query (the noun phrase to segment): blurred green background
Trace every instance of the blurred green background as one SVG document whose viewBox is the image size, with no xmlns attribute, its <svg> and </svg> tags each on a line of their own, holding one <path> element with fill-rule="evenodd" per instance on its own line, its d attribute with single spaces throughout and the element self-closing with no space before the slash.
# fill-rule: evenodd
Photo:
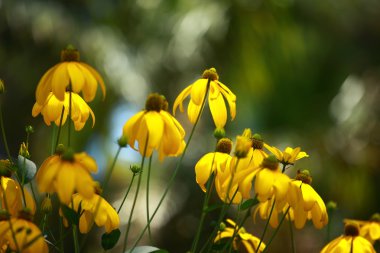
<svg viewBox="0 0 380 253">
<path fill-rule="evenodd" d="M 0 78 L 5 81 L 6 91 L 1 98 L 6 130 L 11 152 L 16 157 L 21 142 L 25 140 L 24 125 L 31 124 L 37 129 L 31 138 L 31 156 L 38 166 L 50 154 L 52 127 L 47 127 L 40 116 L 33 118 L 30 112 L 35 101 L 34 92 L 39 80 L 47 69 L 58 63 L 60 50 L 70 43 L 80 50 L 82 60 L 95 67 L 103 76 L 107 86 L 107 95 L 104 102 L 100 95 L 90 104 L 96 116 L 94 129 L 88 121 L 83 131 L 74 134 L 76 150 L 85 150 L 95 157 L 99 165 L 98 181 L 103 176 L 117 149 L 116 141 L 126 120 L 144 106 L 146 96 L 151 92 L 164 93 L 171 106 L 180 91 L 197 79 L 206 68 L 215 67 L 221 79 L 237 96 L 237 118 L 226 125 L 227 135 L 233 138 L 247 127 L 261 134 L 267 143 L 281 148 L 301 146 L 310 156 L 296 164 L 288 173 L 293 177 L 297 169 L 308 168 L 313 176 L 313 186 L 325 201 L 334 200 L 339 206 L 331 218 L 331 239 L 343 233 L 343 218 L 367 219 L 374 213 L 380 211 L 380 151 L 380 105 L 380 2 L 375 0 L 320 1 L 304 0 L 260 0 L 210 1 L 139 0 L 135 1 L 73 0 L 59 1 L 23 0 L 0 0 Z M 176 182 L 153 224 L 153 243 L 145 239 L 142 244 L 153 245 L 175 252 L 186 252 L 190 247 L 200 215 L 203 193 L 195 182 L 194 165 L 202 155 L 213 150 L 213 124 L 207 108 L 195 133 Z M 112 180 L 112 190 L 107 197 L 117 208 L 132 176 L 128 166 L 141 160 L 135 151 L 123 151 Z M 298 252 L 318 252 L 326 242 L 326 229 L 316 230 L 309 224 L 295 234 Z M 151 210 L 155 206 L 178 159 L 168 157 L 163 163 L 155 162 L 151 192 Z M 142 190 L 131 234 L 131 244 L 145 223 L 145 192 Z M 290 248 L 289 232 L 285 225 L 275 240 L 271 252 L 286 252 L 283 248 Z M 93 253 L 99 246 L 102 229 L 94 230 L 87 242 L 86 250 Z M 264 222 L 258 218 L 256 224 L 250 218 L 245 226 L 255 235 L 260 237 Z M 185 115 L 177 112 L 177 117 L 189 134 L 191 128 Z M 126 223 L 131 204 L 129 200 L 121 214 L 123 229 Z M 5 158 L 4 145 L 0 143 L 1 158 Z M 217 217 L 215 213 L 208 217 L 207 224 Z M 66 242 L 69 248 L 72 241 L 68 238 Z M 54 228 L 54 216 L 49 222 Z M 209 231 L 212 226 L 206 226 L 205 231 Z"/>
</svg>

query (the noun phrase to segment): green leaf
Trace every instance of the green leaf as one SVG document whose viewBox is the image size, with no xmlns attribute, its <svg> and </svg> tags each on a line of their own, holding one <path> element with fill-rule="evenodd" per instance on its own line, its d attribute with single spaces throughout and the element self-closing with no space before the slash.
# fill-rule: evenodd
<svg viewBox="0 0 380 253">
<path fill-rule="evenodd" d="M 158 249 L 160 250 L 153 251 L 150 253 L 168 253 L 170 252 L 162 249 Z"/>
<path fill-rule="evenodd" d="M 205 210 L 206 213 L 213 211 L 217 209 L 222 208 L 223 204 L 214 204 L 212 205 L 207 207 Z"/>
<path fill-rule="evenodd" d="M 116 244 L 118 241 L 120 237 L 121 233 L 119 229 L 115 229 L 109 233 L 104 233 L 101 238 L 101 244 L 103 249 L 106 250 L 112 249 Z"/>
<path fill-rule="evenodd" d="M 240 207 L 240 210 L 245 210 L 250 208 L 255 205 L 259 203 L 259 200 L 258 202 L 257 198 L 253 199 L 249 199 L 243 202 Z"/>
<path fill-rule="evenodd" d="M 62 204 L 61 209 L 65 217 L 69 222 L 71 224 L 79 225 L 79 215 L 72 209 L 65 205 L 63 205 Z"/>
</svg>

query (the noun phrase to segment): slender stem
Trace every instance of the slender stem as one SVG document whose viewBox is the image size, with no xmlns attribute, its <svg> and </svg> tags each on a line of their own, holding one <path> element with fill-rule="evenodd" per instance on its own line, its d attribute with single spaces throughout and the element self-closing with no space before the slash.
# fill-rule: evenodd
<svg viewBox="0 0 380 253">
<path fill-rule="evenodd" d="M 290 232 L 291 243 L 292 249 L 292 253 L 295 253 L 296 251 L 294 237 L 292 225 L 290 214 L 289 211 L 287 215 L 288 217 L 289 226 Z"/>
<path fill-rule="evenodd" d="M 268 242 L 264 250 L 263 249 L 263 253 L 266 252 L 269 247 L 269 246 L 273 240 L 279 230 L 279 229 L 283 222 L 285 218 L 289 211 L 290 207 L 289 205 L 288 207 L 280 221 L 278 226 L 274 232 L 272 236 Z"/>
<path fill-rule="evenodd" d="M 2 134 L 3 139 L 5 148 L 9 161 L 12 161 L 12 157 L 11 157 L 7 141 L 5 131 L 3 118 L 2 113 L 2 107 L 0 102 L 0 123 Z"/>
<path fill-rule="evenodd" d="M 133 175 L 131 179 L 131 181 L 125 194 L 121 204 L 119 208 L 118 209 L 117 213 L 119 214 L 126 199 L 129 193 L 134 180 L 137 174 L 135 173 L 133 173 Z"/>
<path fill-rule="evenodd" d="M 222 250 L 224 252 L 227 248 L 228 246 L 228 253 L 231 253 L 232 249 L 233 243 L 232 243 L 235 237 L 238 232 L 240 227 L 239 227 L 237 223 L 235 223 L 234 230 L 234 232 L 231 238 L 229 238 L 229 240 L 227 244 L 226 243 Z M 242 202 L 241 200 L 241 203 L 240 203 L 238 208 L 236 221 L 238 221 L 240 217 L 240 209 Z"/>
<path fill-rule="evenodd" d="M 216 154 L 216 152 L 214 152 L 212 161 L 210 171 L 209 179 L 206 186 L 206 193 L 203 204 L 201 216 L 197 231 L 192 245 L 191 252 L 196 252 L 197 247 L 199 239 L 202 229 L 205 217 L 206 217 L 207 212 L 206 212 L 208 205 L 209 199 L 211 195 L 212 188 L 214 184 L 214 178 L 212 178 L 212 176 L 213 170 L 212 170 Z"/>
<path fill-rule="evenodd" d="M 108 184 L 112 174 L 118 158 L 121 150 L 122 148 L 123 147 L 119 146 L 114 158 L 114 159 L 107 173 L 103 183 L 103 188 L 102 195 L 104 195 L 108 187 Z"/>
<path fill-rule="evenodd" d="M 69 106 L 68 119 L 69 117 L 68 124 L 68 147 L 70 147 L 71 141 L 71 129 L 72 121 L 71 123 L 72 119 L 71 120 L 72 112 L 72 92 L 71 90 L 72 88 L 70 83 L 69 88 Z"/>
<path fill-rule="evenodd" d="M 32 184 L 33 180 L 30 181 L 30 186 L 32 193 L 33 198 L 35 202 L 36 204 L 37 202 L 37 198 L 34 190 L 33 183 Z"/>
<path fill-rule="evenodd" d="M 63 118 L 65 108 L 66 107 L 62 106 L 62 109 L 59 123 L 57 137 L 56 135 L 56 140 L 54 150 L 52 150 L 52 155 L 55 151 L 55 150 L 57 147 L 59 143 L 59 140 L 62 126 Z"/>
<path fill-rule="evenodd" d="M 74 243 L 74 247 L 75 253 L 79 253 L 80 251 L 78 238 L 78 234 L 77 225 L 73 224 L 72 227 L 73 237 Z"/>
<path fill-rule="evenodd" d="M 63 227 L 63 219 L 61 216 L 59 219 L 59 233 L 60 231 L 59 235 L 60 239 L 59 240 L 60 243 L 59 248 L 60 253 L 64 253 L 64 239 L 63 232 L 64 234 Z"/>
<path fill-rule="evenodd" d="M 273 202 L 269 215 L 268 219 L 267 220 L 265 225 L 264 230 L 260 239 L 260 241 L 256 249 L 256 252 L 258 252 L 258 250 L 259 250 L 262 243 L 267 229 L 272 215 L 274 208 L 276 200 L 274 198 Z"/>
<path fill-rule="evenodd" d="M 201 109 L 192 128 L 189 138 L 181 156 L 171 177 L 165 190 L 163 195 L 160 200 L 148 223 L 150 223 L 153 219 L 157 212 L 163 202 L 163 201 L 172 185 L 182 163 L 184 157 L 188 148 L 196 127 L 198 123 L 204 108 L 210 84 L 210 80 L 209 78 L 207 84 L 206 89 L 206 93 L 204 97 L 201 105 Z M 147 229 L 148 226 L 145 226 L 145 227 L 139 236 L 132 248 L 130 252 L 132 253 L 132 252 L 135 248 Z"/>
<path fill-rule="evenodd" d="M 147 180 L 146 197 L 146 212 L 147 216 L 148 234 L 150 242 L 152 242 L 152 238 L 150 226 L 149 219 L 150 215 L 149 214 L 149 189 L 150 181 L 151 167 L 153 154 L 152 154 L 149 159 L 148 167 Z"/>
<path fill-rule="evenodd" d="M 141 170 L 139 174 L 138 182 L 136 190 L 135 195 L 133 202 L 131 211 L 129 216 L 127 228 L 126 233 L 124 239 L 123 247 L 123 251 L 121 252 L 125 252 L 127 247 L 127 243 L 128 239 L 129 231 L 131 227 L 131 223 L 135 206 L 136 204 L 139 191 L 141 183 L 142 175 L 145 159 L 148 144 L 149 134 L 150 133 L 147 133 L 146 142 L 145 140 L 144 150 L 141 163 L 140 170 Z"/>
<path fill-rule="evenodd" d="M 351 242 L 350 253 L 353 253 L 354 251 L 354 238 L 356 237 L 352 237 Z"/>
<path fill-rule="evenodd" d="M 50 154 L 53 155 L 55 151 L 55 147 L 56 148 L 54 140 L 56 139 L 57 132 L 57 128 L 55 124 L 53 124 L 52 127 L 51 139 L 51 143 Z"/>
</svg>

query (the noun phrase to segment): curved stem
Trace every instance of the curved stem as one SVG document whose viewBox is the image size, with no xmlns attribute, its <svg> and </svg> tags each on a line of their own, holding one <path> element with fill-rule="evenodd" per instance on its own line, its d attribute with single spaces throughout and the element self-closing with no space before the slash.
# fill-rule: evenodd
<svg viewBox="0 0 380 253">
<path fill-rule="evenodd" d="M 256 252 L 258 252 L 258 250 L 259 250 L 262 243 L 267 229 L 272 215 L 274 208 L 276 200 L 274 198 L 273 202 L 270 212 L 269 216 L 265 225 L 264 230 L 260 239 L 260 241 L 257 248 L 256 247 Z"/>
<path fill-rule="evenodd" d="M 288 217 L 289 226 L 290 232 L 291 243 L 292 249 L 292 253 L 295 253 L 296 251 L 294 237 L 292 225 L 290 214 L 289 211 L 287 215 Z"/>
<path fill-rule="evenodd" d="M 139 191 L 141 183 L 142 175 L 145 159 L 146 152 L 148 144 L 149 134 L 148 132 L 146 139 L 144 147 L 144 150 L 140 167 L 141 171 L 139 174 L 138 182 L 136 190 L 135 195 L 132 206 L 130 215 L 129 216 L 127 228 L 126 233 L 124 239 L 123 247 L 123 251 L 121 252 L 125 252 L 126 251 L 128 238 L 130 228 L 134 210 L 136 204 Z"/>
<path fill-rule="evenodd" d="M 148 223 L 149 225 L 151 221 L 152 221 L 158 210 L 163 202 L 163 201 L 172 185 L 182 163 L 184 157 L 189 146 L 189 144 L 195 131 L 195 129 L 198 123 L 204 108 L 209 89 L 210 84 L 210 80 L 209 78 L 207 84 L 206 89 L 206 93 L 204 97 L 201 105 L 201 109 L 192 128 L 189 138 L 181 156 L 173 173 L 164 192 L 164 193 L 159 202 Z M 147 225 L 140 234 L 137 240 L 133 246 L 130 252 L 132 253 L 134 249 L 135 248 L 147 229 L 148 225 Z"/>
<path fill-rule="evenodd" d="M 11 157 L 7 141 L 5 131 L 3 119 L 2 112 L 2 107 L 0 102 L 0 123 L 2 134 L 3 139 L 5 148 L 9 161 L 12 162 L 12 157 Z"/>
<path fill-rule="evenodd" d="M 129 193 L 134 180 L 136 176 L 136 173 L 133 173 L 133 175 L 131 179 L 131 181 L 129 185 L 125 195 L 124 196 L 121 204 L 119 208 L 118 209 L 117 213 L 119 214 Z"/>
<path fill-rule="evenodd" d="M 106 191 L 108 188 L 108 184 L 112 174 L 117 161 L 122 148 L 122 147 L 119 146 L 112 163 L 111 166 L 107 172 L 107 173 L 102 185 L 103 187 L 102 195 L 104 195 Z"/>
<path fill-rule="evenodd" d="M 149 159 L 148 167 L 147 180 L 146 197 L 146 211 L 147 217 L 148 233 L 150 242 L 152 242 L 151 229 L 150 230 L 149 216 L 150 218 L 149 211 L 149 188 L 150 182 L 151 166 L 153 154 L 152 154 Z"/>
<path fill-rule="evenodd" d="M 272 236 L 268 242 L 264 250 L 263 249 L 263 253 L 266 252 L 269 247 L 269 246 L 273 240 L 279 230 L 279 229 L 283 222 L 285 218 L 289 211 L 290 207 L 289 205 L 288 207 L 280 221 L 278 226 L 274 232 Z"/>
<path fill-rule="evenodd" d="M 212 161 L 211 166 L 210 172 L 209 179 L 206 186 L 206 193 L 203 204 L 202 208 L 202 212 L 200 220 L 196 234 L 192 245 L 191 252 L 196 252 L 197 246 L 205 218 L 207 213 L 206 211 L 208 206 L 209 199 L 211 195 L 212 189 L 214 185 L 214 178 L 212 178 L 212 174 L 213 172 L 212 170 L 216 154 L 216 152 L 214 152 Z"/>
</svg>

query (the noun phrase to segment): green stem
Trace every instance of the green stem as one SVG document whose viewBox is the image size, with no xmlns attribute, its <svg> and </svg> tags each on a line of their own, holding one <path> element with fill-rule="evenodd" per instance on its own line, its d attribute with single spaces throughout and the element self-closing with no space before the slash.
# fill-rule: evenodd
<svg viewBox="0 0 380 253">
<path fill-rule="evenodd" d="M 231 253 L 233 245 L 233 243 L 232 243 L 235 237 L 239 230 L 240 226 L 239 227 L 237 223 L 235 223 L 234 230 L 234 232 L 231 238 L 230 237 L 228 243 L 226 243 L 222 250 L 224 252 L 227 248 L 228 246 L 228 253 Z M 242 202 L 241 200 L 241 203 L 239 205 L 237 215 L 236 221 L 238 221 L 240 217 L 240 209 Z"/>
<path fill-rule="evenodd" d="M 0 104 L 0 123 L 2 134 L 3 139 L 5 148 L 9 161 L 12 162 L 12 157 L 11 157 L 7 141 L 5 131 L 3 118 L 2 114 L 2 110 L 1 101 Z"/>
<path fill-rule="evenodd" d="M 114 159 L 107 173 L 103 183 L 103 188 L 102 195 L 104 195 L 108 187 L 108 184 L 112 174 L 118 158 L 122 148 L 123 147 L 119 146 L 114 158 Z"/>
<path fill-rule="evenodd" d="M 52 150 L 52 155 L 55 151 L 55 150 L 57 147 L 59 143 L 60 134 L 61 134 L 62 125 L 63 117 L 65 108 L 66 107 L 62 106 L 62 109 L 59 123 L 57 137 L 56 135 L 56 140 L 54 150 Z M 70 119 L 69 122 L 70 124 Z"/>
<path fill-rule="evenodd" d="M 150 181 L 151 167 L 153 154 L 152 154 L 149 159 L 148 167 L 147 180 L 146 197 L 146 208 L 148 231 L 149 241 L 152 242 L 152 238 L 150 225 L 149 220 L 150 215 L 149 214 L 149 189 Z"/>
<path fill-rule="evenodd" d="M 71 83 L 69 86 L 69 108 L 68 119 L 69 117 L 68 124 L 68 147 L 70 147 L 71 143 L 71 132 L 72 118 L 71 120 L 72 112 L 72 98 Z"/>
<path fill-rule="evenodd" d="M 59 249 L 60 253 L 64 253 L 64 237 L 63 232 L 64 234 L 63 227 L 63 219 L 61 216 L 59 219 L 59 233 L 60 231 L 59 235 L 60 239 L 59 242 L 60 246 Z"/>
<path fill-rule="evenodd" d="M 149 220 L 148 224 L 150 224 L 157 212 L 163 202 L 163 201 L 172 185 L 181 165 L 191 140 L 204 108 L 210 84 L 210 80 L 209 78 L 207 84 L 206 89 L 206 93 L 204 97 L 201 105 L 201 109 L 192 128 L 189 138 L 181 156 L 172 175 L 164 192 L 164 193 L 159 202 L 158 205 Z M 133 246 L 130 252 L 132 253 L 132 252 L 135 248 L 147 229 L 148 225 L 146 225 Z"/>
<path fill-rule="evenodd" d="M 30 181 L 30 186 L 32 193 L 33 198 L 35 202 L 36 203 L 37 203 L 37 199 L 34 189 L 32 181 L 33 183 L 33 181 L 34 180 Z"/>
<path fill-rule="evenodd" d="M 77 225 L 73 224 L 72 226 L 72 230 L 74 243 L 74 251 L 75 253 L 79 253 L 80 251 L 78 238 L 78 234 Z"/>
<path fill-rule="evenodd" d="M 289 211 L 290 207 L 289 205 L 288 207 L 280 221 L 278 226 L 274 232 L 272 236 L 268 242 L 264 250 L 263 249 L 263 253 L 266 252 L 273 240 L 279 230 L 279 229 L 283 222 L 285 218 Z"/>
<path fill-rule="evenodd" d="M 214 180 L 212 177 L 213 170 L 212 170 L 216 154 L 216 152 L 214 152 L 212 161 L 211 166 L 210 172 L 209 179 L 206 186 L 206 193 L 203 204 L 201 216 L 197 231 L 192 245 L 191 252 L 196 252 L 197 247 L 202 229 L 205 217 L 206 217 L 207 211 L 206 212 L 208 205 L 209 199 L 211 195 L 212 189 L 214 185 Z"/>
<path fill-rule="evenodd" d="M 133 175 L 131 181 L 125 194 L 121 204 L 119 208 L 118 209 L 117 213 L 119 214 L 126 199 L 129 193 L 134 180 L 136 176 L 136 173 L 133 173 Z"/>
<path fill-rule="evenodd" d="M 258 252 L 258 250 L 259 250 L 262 243 L 267 229 L 272 215 L 274 208 L 276 200 L 274 198 L 273 202 L 270 212 L 270 213 L 265 225 L 264 230 L 260 239 L 260 241 L 257 248 L 256 247 L 256 252 Z"/>
<path fill-rule="evenodd" d="M 123 247 L 123 251 L 121 252 L 126 252 L 128 237 L 131 226 L 131 223 L 135 206 L 136 204 L 139 191 L 141 183 L 142 175 L 145 159 L 147 147 L 148 145 L 149 133 L 147 133 L 147 135 L 145 143 L 144 150 L 141 163 L 139 176 L 136 190 L 135 195 L 132 206 L 128 221 L 128 223 L 126 233 L 124 239 Z"/>
<path fill-rule="evenodd" d="M 288 218 L 290 233 L 291 243 L 292 249 L 292 253 L 295 253 L 296 251 L 294 237 L 291 218 L 290 215 L 290 214 L 288 211 Z"/>
</svg>

